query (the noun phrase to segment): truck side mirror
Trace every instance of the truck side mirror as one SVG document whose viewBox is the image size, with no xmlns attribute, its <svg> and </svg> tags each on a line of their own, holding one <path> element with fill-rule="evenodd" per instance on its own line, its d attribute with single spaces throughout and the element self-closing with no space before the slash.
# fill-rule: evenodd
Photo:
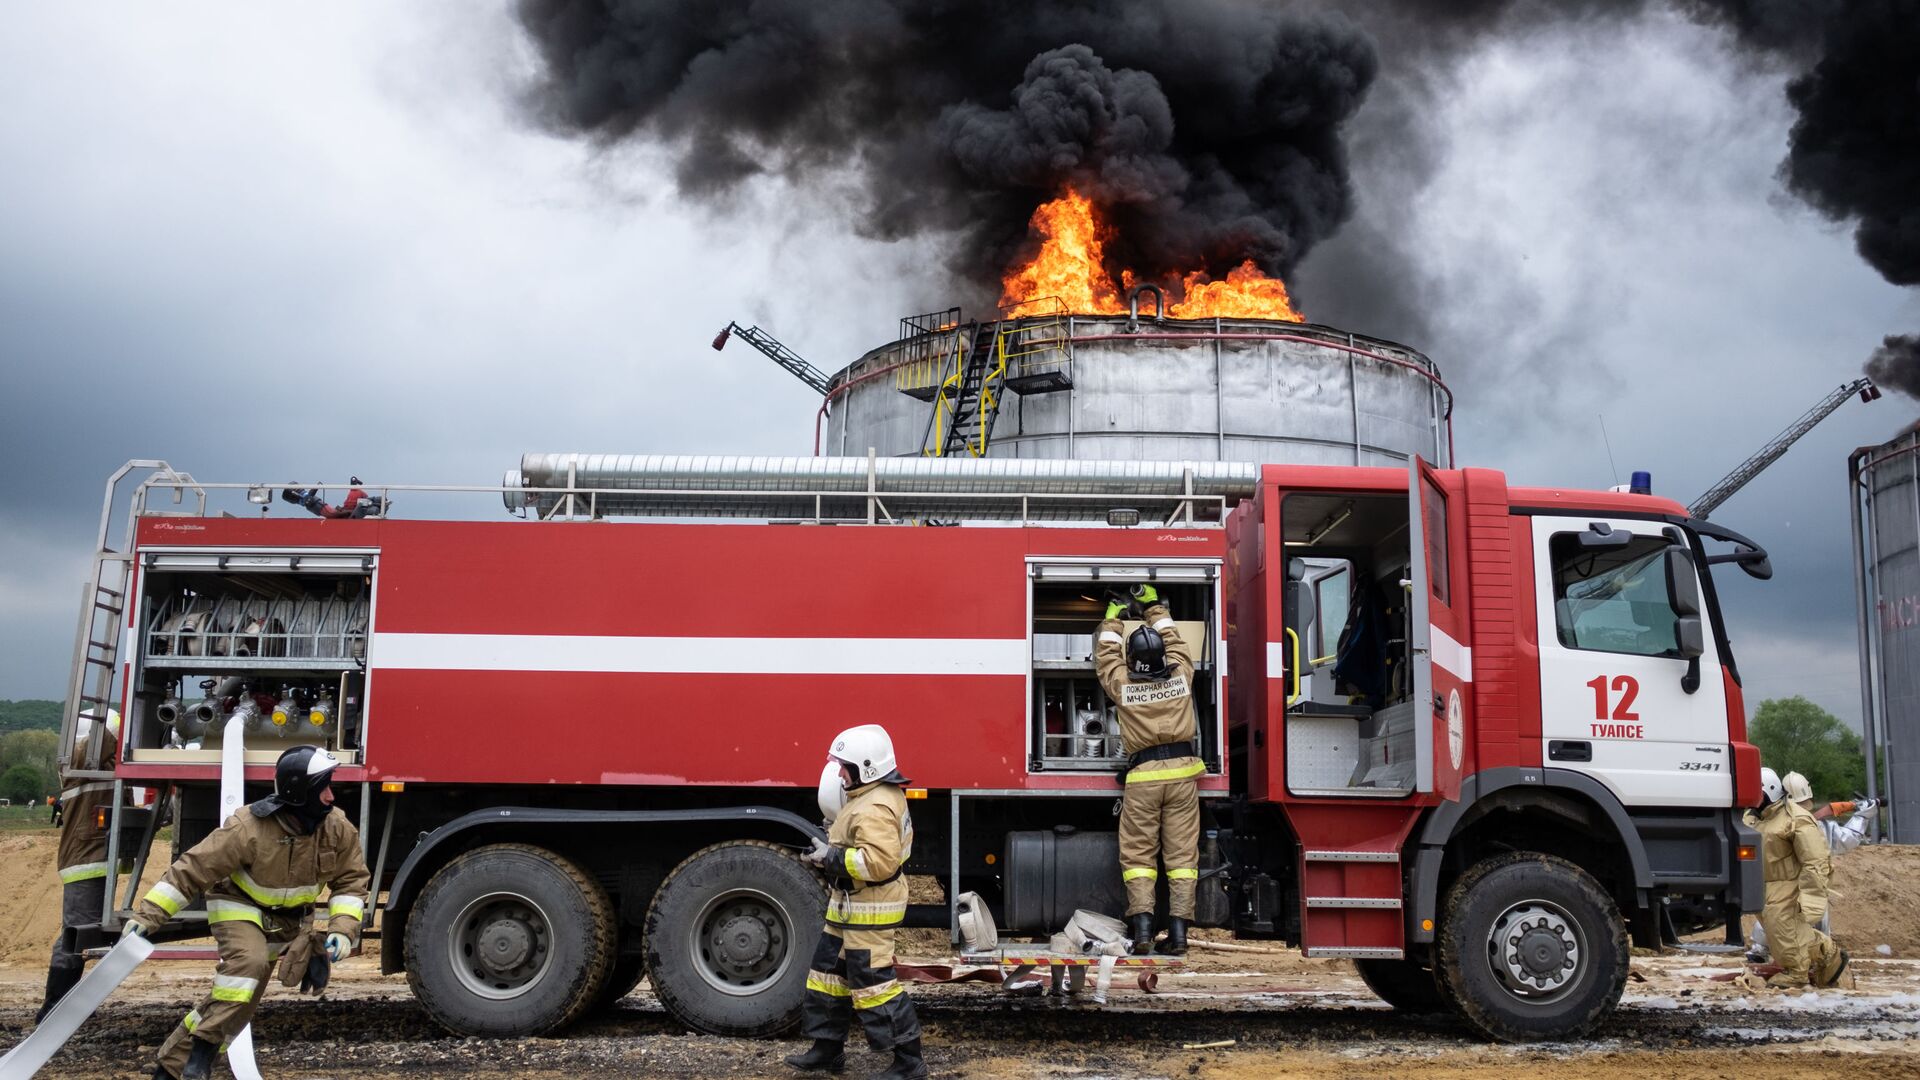
<svg viewBox="0 0 1920 1080">
<path fill-rule="evenodd" d="M 1702 620 L 1697 616 L 1683 616 L 1675 620 L 1675 628 L 1678 653 L 1681 658 L 1693 660 L 1704 654 L 1704 632 Z"/>
<path fill-rule="evenodd" d="M 1687 548 L 1675 545 L 1667 547 L 1664 554 L 1667 591 L 1676 614 L 1683 617 L 1697 617 L 1702 613 L 1697 579 L 1693 571 L 1692 554 Z"/>
<path fill-rule="evenodd" d="M 1736 552 L 1737 562 L 1741 569 L 1750 576 L 1761 581 L 1770 580 L 1773 575 L 1770 559 L 1765 552 L 1738 544 Z"/>
</svg>

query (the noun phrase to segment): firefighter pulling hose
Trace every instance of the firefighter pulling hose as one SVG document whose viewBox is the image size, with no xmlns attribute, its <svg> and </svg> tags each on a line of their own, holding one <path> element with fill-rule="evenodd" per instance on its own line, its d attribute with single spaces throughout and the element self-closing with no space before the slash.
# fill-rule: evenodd
<svg viewBox="0 0 1920 1080">
<path fill-rule="evenodd" d="M 219 961 L 209 997 L 188 1013 L 160 1047 L 155 1080 L 200 1080 L 210 1075 L 215 1055 L 248 1026 L 275 959 L 313 931 L 310 914 L 323 886 L 332 890 L 322 951 L 328 964 L 346 958 L 361 930 L 371 879 L 361 854 L 358 830 L 333 805 L 331 777 L 339 762 L 319 747 L 301 746 L 284 751 L 275 766 L 274 794 L 237 811 L 218 829 L 182 856 L 139 902 L 122 935 L 144 936 L 159 928 L 202 893 L 207 897 L 207 921 L 219 950 Z M 326 984 L 324 971 L 314 977 L 316 955 L 297 947 L 290 952 L 315 993 Z"/>
<path fill-rule="evenodd" d="M 1170 613 L 1154 585 L 1142 584 L 1111 598 L 1096 637 L 1095 660 L 1102 688 L 1116 704 L 1127 766 L 1118 774 L 1124 789 L 1119 834 L 1120 861 L 1135 955 L 1152 950 L 1154 895 L 1159 862 L 1164 860 L 1169 886 L 1169 921 L 1161 951 L 1175 956 L 1186 953 L 1186 928 L 1194 917 L 1198 869 L 1199 806 L 1196 779 L 1206 768 L 1195 752 L 1196 725 L 1191 690 L 1194 666 Z M 1140 607 L 1143 623 L 1123 639 L 1120 615 Z"/>
<path fill-rule="evenodd" d="M 1760 770 L 1764 804 L 1755 819 L 1761 839 L 1766 904 L 1759 919 L 1781 970 L 1765 980 L 1768 987 L 1791 990 L 1811 984 L 1823 988 L 1835 985 L 1848 966 L 1849 954 L 1813 925 L 1826 915 L 1831 859 L 1827 840 L 1811 812 L 1789 797 L 1784 784 L 1772 768 Z"/>
</svg>

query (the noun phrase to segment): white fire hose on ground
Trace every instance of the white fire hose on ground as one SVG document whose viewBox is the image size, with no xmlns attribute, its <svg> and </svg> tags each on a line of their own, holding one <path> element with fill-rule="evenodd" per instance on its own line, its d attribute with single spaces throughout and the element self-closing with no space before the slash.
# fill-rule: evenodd
<svg viewBox="0 0 1920 1080">
<path fill-rule="evenodd" d="M 1056 952 L 1098 956 L 1098 972 L 1092 1001 L 1096 1004 L 1106 1004 L 1112 975 L 1117 959 L 1130 953 L 1131 945 L 1130 936 L 1124 923 L 1117 919 L 1083 909 L 1075 912 L 1061 932 L 1052 935 L 1049 946 Z M 1084 986 L 1086 967 L 1074 966 L 1068 971 L 1068 987 L 1062 988 L 1056 979 L 1053 989 L 1056 994 L 1078 993 Z"/>
</svg>

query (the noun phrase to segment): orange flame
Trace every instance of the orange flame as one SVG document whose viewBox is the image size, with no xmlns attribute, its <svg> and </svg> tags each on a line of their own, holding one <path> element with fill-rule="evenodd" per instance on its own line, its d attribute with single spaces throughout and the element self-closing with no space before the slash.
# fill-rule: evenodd
<svg viewBox="0 0 1920 1080">
<path fill-rule="evenodd" d="M 1057 297 L 1071 313 L 1116 314 L 1126 312 L 1125 299 L 1104 266 L 1104 237 L 1109 234 L 1090 200 L 1069 188 L 1063 195 L 1036 208 L 1029 229 L 1042 240 L 1039 252 L 1026 264 L 1012 268 L 1003 275 L 1002 310 L 1015 309 L 1038 300 Z M 1222 317 L 1306 321 L 1292 304 L 1283 281 L 1264 275 L 1250 258 L 1216 282 L 1200 269 L 1181 276 L 1178 281 L 1162 283 L 1168 292 L 1167 317 L 1191 319 Z M 1138 277 L 1132 270 L 1122 271 L 1122 284 L 1130 290 Z"/>
</svg>

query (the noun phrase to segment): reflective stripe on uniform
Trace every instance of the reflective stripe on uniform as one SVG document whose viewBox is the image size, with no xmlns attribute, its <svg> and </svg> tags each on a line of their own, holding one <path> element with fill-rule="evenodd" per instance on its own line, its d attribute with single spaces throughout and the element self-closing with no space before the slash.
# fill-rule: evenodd
<svg viewBox="0 0 1920 1080">
<path fill-rule="evenodd" d="M 182 1024 L 190 1034 L 196 1031 L 201 1021 L 200 1013 L 195 1009 L 189 1011 L 183 1019 Z"/>
<path fill-rule="evenodd" d="M 1206 767 L 1204 762 L 1195 761 L 1189 765 L 1157 770 L 1135 770 L 1128 772 L 1126 782 L 1130 784 L 1164 780 L 1187 779 L 1204 773 Z"/>
<path fill-rule="evenodd" d="M 154 904 L 171 916 L 178 913 L 189 902 L 189 898 L 174 886 L 164 880 L 158 882 L 145 894 L 144 899 Z"/>
<path fill-rule="evenodd" d="M 230 880 L 245 893 L 261 905 L 267 907 L 290 907 L 314 903 L 318 899 L 320 888 L 319 884 L 295 886 L 283 888 L 271 888 L 258 884 L 244 868 L 231 874 Z"/>
<path fill-rule="evenodd" d="M 60 869 L 59 876 L 62 883 L 67 884 L 83 881 L 104 878 L 107 872 L 107 862 L 98 862 L 78 864 Z"/>
<path fill-rule="evenodd" d="M 98 791 L 109 791 L 113 786 L 113 781 L 98 781 L 79 785 L 62 791 L 59 797 L 62 802 L 70 802 L 81 794 Z"/>
<path fill-rule="evenodd" d="M 246 1002 L 252 999 L 259 985 L 258 979 L 220 974 L 215 974 L 211 996 L 214 1000 L 232 1002 Z"/>
<path fill-rule="evenodd" d="M 869 880 L 864 854 L 860 849 L 851 847 L 846 849 L 844 861 L 846 870 L 849 876 L 857 882 Z"/>
<path fill-rule="evenodd" d="M 902 992 L 903 988 L 897 981 L 891 979 L 875 986 L 860 988 L 852 994 L 854 1009 L 871 1009 L 884 1005 Z"/>
<path fill-rule="evenodd" d="M 1127 868 L 1123 870 L 1123 881 L 1129 881 L 1141 878 L 1153 879 L 1158 877 L 1156 868 L 1146 867 L 1148 868 Z"/>
<path fill-rule="evenodd" d="M 1099 640 L 1103 642 L 1110 642 L 1116 644 L 1123 644 L 1123 640 L 1121 636 L 1118 632 L 1109 630 L 1100 632 Z"/>
<path fill-rule="evenodd" d="M 261 911 L 256 907 L 242 902 L 227 900 L 209 899 L 207 903 L 207 920 L 210 925 L 233 921 L 245 921 L 264 928 Z"/>
<path fill-rule="evenodd" d="M 883 902 L 857 902 L 841 899 L 844 894 L 830 896 L 825 921 L 839 925 L 864 926 L 888 926 L 904 921 L 907 904 L 906 900 Z"/>
<path fill-rule="evenodd" d="M 849 997 L 850 992 L 843 977 L 835 974 L 809 971 L 805 988 L 835 997 Z"/>
<path fill-rule="evenodd" d="M 1156 631 L 1162 632 L 1173 629 L 1176 624 L 1170 617 L 1164 617 L 1152 623 L 1152 628 Z"/>
<path fill-rule="evenodd" d="M 1168 880 L 1197 880 L 1198 874 L 1197 868 L 1169 868 L 1167 874 Z"/>
<path fill-rule="evenodd" d="M 335 896 L 330 898 L 328 911 L 329 917 L 345 915 L 364 920 L 365 902 L 360 898 L 352 896 Z"/>
</svg>

